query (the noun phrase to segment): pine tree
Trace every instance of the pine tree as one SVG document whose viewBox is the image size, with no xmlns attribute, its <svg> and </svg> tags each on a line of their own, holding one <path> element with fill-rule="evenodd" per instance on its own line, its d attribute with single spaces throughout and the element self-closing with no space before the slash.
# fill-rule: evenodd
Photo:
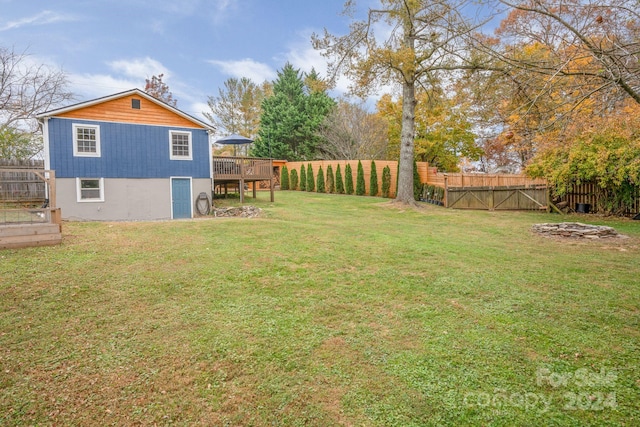
<svg viewBox="0 0 640 427">
<path fill-rule="evenodd" d="M 382 178 L 382 197 L 387 198 L 389 197 L 391 182 L 391 172 L 389 166 L 385 166 L 383 169 Z"/>
<path fill-rule="evenodd" d="M 306 191 L 307 178 L 306 177 L 306 169 L 304 165 L 302 165 L 300 171 L 300 183 L 299 185 L 300 191 Z"/>
<path fill-rule="evenodd" d="M 297 190 L 298 186 L 298 174 L 296 170 L 294 169 L 293 168 L 290 174 L 290 189 L 293 190 Z"/>
<path fill-rule="evenodd" d="M 324 193 L 325 191 L 325 181 L 322 166 L 320 166 L 318 171 L 316 183 L 316 191 L 319 193 Z"/>
<path fill-rule="evenodd" d="M 377 174 L 376 165 L 374 160 L 371 161 L 370 183 L 370 189 L 369 194 L 374 197 L 378 195 L 378 181 Z"/>
<path fill-rule="evenodd" d="M 289 190 L 290 185 L 288 169 L 286 165 L 282 166 L 281 174 L 280 189 L 283 190 Z"/>
<path fill-rule="evenodd" d="M 306 191 L 311 192 L 315 191 L 315 184 L 313 172 L 311 164 L 309 162 L 307 169 L 306 180 L 307 178 Z"/>
<path fill-rule="evenodd" d="M 339 194 L 344 194 L 345 192 L 343 179 L 342 177 L 340 165 L 338 164 L 336 171 L 336 193 Z"/>
<path fill-rule="evenodd" d="M 326 189 L 328 193 L 334 193 L 335 189 L 335 182 L 334 177 L 333 170 L 331 165 L 328 165 L 327 170 L 326 185 Z"/>
<path fill-rule="evenodd" d="M 352 169 L 349 163 L 347 163 L 345 169 L 345 193 L 351 196 L 354 192 Z"/>
<path fill-rule="evenodd" d="M 363 167 L 361 162 L 359 159 L 357 167 L 356 188 L 356 195 L 360 195 L 361 196 L 366 194 L 365 182 L 364 173 Z"/>
<path fill-rule="evenodd" d="M 252 156 L 277 158 L 292 161 L 304 160 L 313 158 L 320 141 L 317 130 L 335 104 L 334 100 L 329 97 L 323 88 L 315 70 L 306 75 L 288 63 L 277 74 L 277 78 L 273 83 L 273 95 L 266 97 L 261 104 L 262 112 L 258 136 L 254 142 L 251 152 Z"/>
</svg>

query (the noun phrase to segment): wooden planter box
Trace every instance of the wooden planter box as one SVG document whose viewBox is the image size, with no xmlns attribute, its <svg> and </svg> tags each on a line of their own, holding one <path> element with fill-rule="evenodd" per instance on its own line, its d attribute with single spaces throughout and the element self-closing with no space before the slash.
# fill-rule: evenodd
<svg viewBox="0 0 640 427">
<path fill-rule="evenodd" d="M 35 246 L 55 245 L 60 244 L 62 240 L 61 225 L 53 223 L 39 223 L 37 224 L 22 224 L 0 225 L 0 249 L 11 249 Z"/>
</svg>

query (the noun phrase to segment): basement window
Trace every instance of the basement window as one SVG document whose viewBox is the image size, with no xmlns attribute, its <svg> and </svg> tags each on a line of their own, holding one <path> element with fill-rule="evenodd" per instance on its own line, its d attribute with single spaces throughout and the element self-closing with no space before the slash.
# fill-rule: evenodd
<svg viewBox="0 0 640 427">
<path fill-rule="evenodd" d="M 104 178 L 76 178 L 77 192 L 77 202 L 104 202 Z"/>
</svg>

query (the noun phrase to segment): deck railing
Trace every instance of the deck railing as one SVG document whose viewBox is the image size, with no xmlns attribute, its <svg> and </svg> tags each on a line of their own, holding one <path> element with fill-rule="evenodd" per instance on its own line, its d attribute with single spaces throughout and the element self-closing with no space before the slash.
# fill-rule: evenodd
<svg viewBox="0 0 640 427">
<path fill-rule="evenodd" d="M 271 159 L 240 157 L 213 157 L 213 176 L 214 180 L 244 180 L 248 181 L 259 180 L 270 180 L 273 174 L 272 163 Z"/>
</svg>

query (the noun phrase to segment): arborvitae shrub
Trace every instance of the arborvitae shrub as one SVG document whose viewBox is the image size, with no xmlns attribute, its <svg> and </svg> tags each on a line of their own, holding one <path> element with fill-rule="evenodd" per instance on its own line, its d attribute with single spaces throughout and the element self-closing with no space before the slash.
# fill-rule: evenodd
<svg viewBox="0 0 640 427">
<path fill-rule="evenodd" d="M 301 166 L 300 175 L 300 183 L 299 185 L 300 191 L 306 191 L 307 178 L 306 177 L 306 169 L 304 165 Z"/>
<path fill-rule="evenodd" d="M 345 192 L 344 184 L 341 172 L 341 169 L 339 163 L 336 170 L 336 193 L 339 194 L 344 194 Z"/>
<path fill-rule="evenodd" d="M 356 186 L 356 195 L 360 195 L 361 196 L 366 194 L 365 180 L 363 167 L 360 160 L 359 159 L 357 167 Z"/>
<path fill-rule="evenodd" d="M 354 192 L 352 169 L 349 163 L 348 162 L 345 168 L 345 193 L 351 196 Z"/>
<path fill-rule="evenodd" d="M 334 193 L 335 189 L 335 182 L 334 177 L 333 170 L 331 165 L 328 165 L 327 170 L 326 185 L 326 189 L 327 193 Z"/>
<path fill-rule="evenodd" d="M 413 166 L 413 189 L 414 197 L 415 201 L 420 200 L 422 193 L 422 182 L 421 184 L 419 173 L 418 175 L 417 164 L 415 160 L 414 159 Z"/>
<path fill-rule="evenodd" d="M 372 196 L 377 196 L 378 194 L 378 182 L 376 166 L 375 161 L 371 161 L 370 183 L 370 189 L 369 194 Z"/>
<path fill-rule="evenodd" d="M 321 165 L 318 171 L 316 182 L 316 191 L 319 193 L 324 193 L 325 191 L 325 183 L 323 170 Z"/>
<path fill-rule="evenodd" d="M 286 165 L 283 165 L 281 172 L 280 189 L 283 190 L 289 190 L 290 186 L 290 181 L 289 176 L 288 169 Z"/>
<path fill-rule="evenodd" d="M 309 162 L 307 169 L 306 179 L 307 179 L 306 191 L 311 192 L 315 191 L 315 185 L 312 167 L 310 163 Z"/>
<path fill-rule="evenodd" d="M 389 166 L 385 166 L 383 169 L 382 176 L 382 197 L 387 198 L 388 198 L 390 193 L 391 177 L 391 172 Z"/>
<path fill-rule="evenodd" d="M 290 174 L 290 189 L 292 190 L 296 190 L 298 186 L 298 174 L 296 170 L 294 169 L 293 168 Z"/>
</svg>

